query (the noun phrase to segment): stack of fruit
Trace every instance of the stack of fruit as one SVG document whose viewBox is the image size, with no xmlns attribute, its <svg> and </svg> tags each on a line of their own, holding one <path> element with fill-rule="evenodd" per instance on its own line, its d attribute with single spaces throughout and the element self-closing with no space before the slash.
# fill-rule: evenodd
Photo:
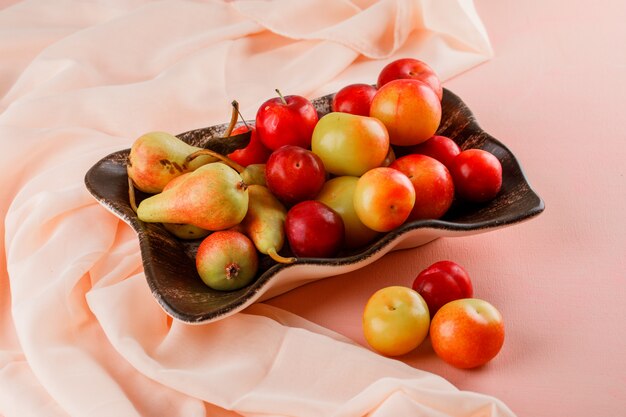
<svg viewBox="0 0 626 417">
<path fill-rule="evenodd" d="M 408 221 L 441 218 L 448 210 L 456 196 L 462 201 L 485 202 L 497 196 L 502 182 L 502 170 L 498 158 L 480 149 L 461 150 L 452 139 L 435 135 L 440 124 L 442 89 L 438 77 L 425 63 L 414 59 L 402 59 L 387 65 L 379 75 L 377 85 L 354 84 L 341 89 L 333 98 L 332 111 L 320 118 L 312 103 L 301 96 L 280 96 L 267 100 L 257 111 L 255 126 L 246 124 L 234 130 L 236 113 L 226 136 L 250 132 L 250 141 L 246 147 L 226 155 L 193 147 L 168 134 L 159 132 L 146 134 L 134 143 L 129 156 L 128 175 L 132 187 L 153 195 L 143 200 L 136 208 L 138 218 L 145 222 L 159 222 L 178 237 L 204 239 L 198 248 L 196 262 L 199 275 L 208 286 L 220 290 L 234 290 L 249 284 L 257 274 L 260 252 L 279 262 L 294 262 L 297 257 L 335 257 L 344 249 L 352 250 L 369 244 L 381 234 L 393 230 Z"/>
<path fill-rule="evenodd" d="M 420 272 L 415 279 L 411 288 L 404 286 L 392 286 L 383 288 L 374 293 L 368 301 L 363 312 L 362 325 L 366 341 L 378 352 L 387 356 L 399 356 L 410 352 L 421 344 L 429 333 L 432 346 L 436 354 L 449 364 L 462 369 L 474 368 L 485 364 L 496 356 L 503 345 L 505 335 L 503 317 L 493 305 L 483 299 L 473 298 L 473 286 L 467 271 L 453 261 L 440 261 Z"/>
</svg>

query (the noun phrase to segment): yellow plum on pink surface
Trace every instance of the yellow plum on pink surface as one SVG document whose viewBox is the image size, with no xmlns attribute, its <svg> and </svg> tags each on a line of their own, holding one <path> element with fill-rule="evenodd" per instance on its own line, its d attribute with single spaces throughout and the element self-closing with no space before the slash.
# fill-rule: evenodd
<svg viewBox="0 0 626 417">
<path fill-rule="evenodd" d="M 381 354 L 388 356 L 397 356 L 405 354 L 416 348 L 427 336 L 430 323 L 429 311 L 426 303 L 417 292 L 407 287 L 399 286 L 391 286 L 380 289 L 370 297 L 363 312 L 362 323 L 365 338 L 369 345 Z"/>
</svg>

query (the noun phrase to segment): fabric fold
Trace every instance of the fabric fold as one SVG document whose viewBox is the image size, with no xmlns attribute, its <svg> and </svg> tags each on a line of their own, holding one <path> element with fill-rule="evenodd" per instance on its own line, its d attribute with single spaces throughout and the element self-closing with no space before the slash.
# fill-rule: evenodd
<svg viewBox="0 0 626 417">
<path fill-rule="evenodd" d="M 497 399 L 482 394 L 460 391 L 440 377 L 374 353 L 337 334 L 287 312 L 261 303 L 217 323 L 195 326 L 174 321 L 162 311 L 145 282 L 136 233 L 88 195 L 82 179 L 93 163 L 110 153 L 129 147 L 134 139 L 147 131 L 162 130 L 177 133 L 228 121 L 231 101 L 237 99 L 246 118 L 253 118 L 257 107 L 279 87 L 286 94 L 301 94 L 312 98 L 353 82 L 372 82 L 383 65 L 398 57 L 412 56 L 430 63 L 444 80 L 488 59 L 490 52 L 487 36 L 469 0 L 434 2 L 413 0 L 309 1 L 118 1 L 95 3 L 67 0 L 53 6 L 43 0 L 25 0 L 0 9 L 0 53 L 3 57 L 0 81 L 0 166 L 9 167 L 0 179 L 0 211 L 3 216 L 0 291 L 0 416 L 268 416 L 394 416 L 398 415 L 511 417 L 513 413 Z"/>
</svg>

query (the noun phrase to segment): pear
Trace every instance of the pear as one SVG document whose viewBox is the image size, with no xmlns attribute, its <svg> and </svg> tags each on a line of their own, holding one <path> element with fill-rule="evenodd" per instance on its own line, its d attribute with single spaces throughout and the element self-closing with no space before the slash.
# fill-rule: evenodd
<svg viewBox="0 0 626 417">
<path fill-rule="evenodd" d="M 146 222 L 175 223 L 190 224 L 204 229 L 213 231 L 227 229 L 241 222 L 245 216 L 248 209 L 248 188 L 237 172 L 225 164 L 217 162 L 201 166 L 167 190 L 143 200 L 136 209 L 139 220 Z"/>
<path fill-rule="evenodd" d="M 189 240 L 204 238 L 210 234 L 210 231 L 190 224 L 168 223 L 163 223 L 164 228 L 169 232 L 180 239 Z M 172 179 L 162 190 L 165 191 L 181 182 L 192 173 L 188 172 Z"/>
<path fill-rule="evenodd" d="M 266 164 L 249 164 L 240 174 L 245 183 L 249 185 L 255 184 L 259 185 L 266 186 L 265 170 Z"/>
<path fill-rule="evenodd" d="M 196 257 L 196 266 L 199 276 L 206 285 L 216 290 L 229 291 L 241 288 L 249 284 L 254 278 L 258 270 L 258 256 L 254 246 L 250 239 L 243 234 L 233 230 L 226 230 L 213 233 L 203 240 L 199 246 Z"/>
<path fill-rule="evenodd" d="M 173 178 L 164 186 L 162 191 L 166 191 L 166 190 L 171 188 L 184 181 L 191 173 L 192 172 L 186 172 L 174 178 Z"/>
<path fill-rule="evenodd" d="M 203 238 L 209 235 L 211 231 L 192 225 L 188 224 L 168 223 L 163 223 L 164 228 L 169 232 L 180 239 L 191 240 Z"/>
<path fill-rule="evenodd" d="M 288 258 L 280 256 L 277 252 L 281 250 L 285 241 L 285 232 L 284 225 L 287 212 L 282 203 L 271 193 L 267 187 L 261 185 L 253 184 L 248 186 L 249 198 L 249 205 L 247 214 L 239 226 L 238 229 L 243 231 L 252 241 L 259 252 L 266 254 L 276 261 L 282 263 L 291 263 L 295 261 L 295 258 Z"/>
<path fill-rule="evenodd" d="M 128 175 L 138 189 L 144 192 L 153 194 L 161 192 L 167 183 L 174 178 L 184 173 L 192 171 L 203 165 L 216 161 L 215 157 L 208 155 L 202 155 L 191 161 L 186 160 L 187 156 L 201 149 L 190 145 L 179 139 L 175 136 L 165 132 L 150 132 L 139 137 L 132 145 L 129 156 L 127 170 Z"/>
</svg>

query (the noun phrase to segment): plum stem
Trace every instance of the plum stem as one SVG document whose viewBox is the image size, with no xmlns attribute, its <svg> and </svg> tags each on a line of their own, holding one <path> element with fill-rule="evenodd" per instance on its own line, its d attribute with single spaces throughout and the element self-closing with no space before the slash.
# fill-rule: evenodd
<svg viewBox="0 0 626 417">
<path fill-rule="evenodd" d="M 287 105 L 287 103 L 285 99 L 279 89 L 275 89 L 275 90 L 279 96 L 281 100 L 284 105 Z"/>
<path fill-rule="evenodd" d="M 200 156 L 204 155 L 208 155 L 213 157 L 221 161 L 238 172 L 240 174 L 246 169 L 242 166 L 229 158 L 209 149 L 202 149 L 197 151 L 196 151 L 187 156 L 185 162 L 188 163 Z"/>
<path fill-rule="evenodd" d="M 248 130 L 251 130 L 249 125 L 248 125 L 246 121 L 242 115 L 239 109 L 239 107 L 237 101 L 234 100 L 232 104 L 238 114 L 244 125 Z"/>
<path fill-rule="evenodd" d="M 279 263 L 283 263 L 288 264 L 296 262 L 297 259 L 295 257 L 291 257 L 287 258 L 282 256 L 277 253 L 275 248 L 272 248 L 268 250 L 268 255 L 275 261 Z"/>
</svg>

